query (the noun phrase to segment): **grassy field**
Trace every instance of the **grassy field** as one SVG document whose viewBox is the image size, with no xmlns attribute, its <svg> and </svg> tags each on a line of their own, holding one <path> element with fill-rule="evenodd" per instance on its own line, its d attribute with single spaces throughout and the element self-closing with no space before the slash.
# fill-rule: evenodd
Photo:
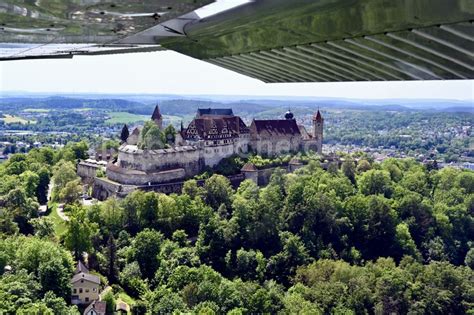
<svg viewBox="0 0 474 315">
<path fill-rule="evenodd" d="M 41 113 L 47 113 L 51 111 L 49 109 L 33 108 L 26 108 L 28 109 L 24 109 L 23 112 Z"/>
<path fill-rule="evenodd" d="M 73 111 L 80 112 L 89 111 L 94 109 L 92 108 L 75 108 L 77 109 L 73 109 Z"/>
<path fill-rule="evenodd" d="M 107 114 L 111 117 L 105 121 L 108 124 L 127 124 L 132 123 L 149 120 L 150 118 L 149 116 L 143 115 L 132 114 L 127 112 L 110 112 Z"/>
<path fill-rule="evenodd" d="M 7 124 L 17 123 L 24 124 L 29 124 L 27 123 L 33 124 L 37 122 L 33 121 L 29 121 L 22 118 L 18 116 L 15 116 L 7 114 L 3 114 L 3 118 L 0 118 L 2 120 Z"/>
<path fill-rule="evenodd" d="M 61 219 L 57 213 L 56 209 L 57 207 L 57 203 L 51 203 L 49 206 L 51 210 L 48 216 L 53 222 L 54 223 L 55 233 L 58 238 L 66 232 L 66 226 L 65 221 Z"/>
<path fill-rule="evenodd" d="M 163 115 L 164 117 L 165 125 L 170 124 L 172 124 L 176 126 L 180 124 L 180 123 L 183 119 L 182 117 L 178 116 L 167 115 Z"/>
</svg>

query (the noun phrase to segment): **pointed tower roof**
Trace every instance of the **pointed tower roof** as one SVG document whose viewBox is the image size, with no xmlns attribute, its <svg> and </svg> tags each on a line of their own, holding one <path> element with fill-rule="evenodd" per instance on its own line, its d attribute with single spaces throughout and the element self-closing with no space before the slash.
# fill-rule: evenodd
<svg viewBox="0 0 474 315">
<path fill-rule="evenodd" d="M 319 108 L 317 112 L 313 117 L 313 120 L 315 120 L 319 122 L 321 122 L 323 119 L 321 114 L 319 110 Z"/>
<path fill-rule="evenodd" d="M 258 171 L 258 170 L 254 164 L 250 162 L 246 163 L 242 168 L 241 171 L 246 172 L 254 172 Z"/>
<path fill-rule="evenodd" d="M 152 120 L 158 120 L 162 118 L 162 116 L 160 112 L 159 106 L 157 104 L 156 106 L 153 113 L 151 117 Z"/>
<path fill-rule="evenodd" d="M 74 273 L 76 274 L 81 273 L 89 273 L 89 271 L 81 261 L 79 260 Z"/>
</svg>

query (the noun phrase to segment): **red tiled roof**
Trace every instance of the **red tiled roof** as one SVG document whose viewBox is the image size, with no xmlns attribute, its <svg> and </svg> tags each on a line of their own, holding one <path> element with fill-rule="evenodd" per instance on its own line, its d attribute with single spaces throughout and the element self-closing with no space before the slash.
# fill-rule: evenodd
<svg viewBox="0 0 474 315">
<path fill-rule="evenodd" d="M 210 140 L 229 139 L 238 137 L 241 134 L 245 134 L 249 133 L 249 129 L 245 124 L 240 117 L 236 116 L 232 117 L 215 117 L 209 116 L 207 117 L 195 118 L 183 132 L 183 138 L 189 140 Z"/>
<path fill-rule="evenodd" d="M 249 163 L 247 163 L 242 167 L 241 171 L 252 172 L 258 171 L 256 167 L 253 163 L 247 162 Z"/>
</svg>

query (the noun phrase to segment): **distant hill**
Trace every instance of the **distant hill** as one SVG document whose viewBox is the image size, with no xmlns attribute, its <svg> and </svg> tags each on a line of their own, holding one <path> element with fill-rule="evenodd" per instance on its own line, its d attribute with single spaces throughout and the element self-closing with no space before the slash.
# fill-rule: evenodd
<svg viewBox="0 0 474 315">
<path fill-rule="evenodd" d="M 181 99 L 179 100 L 167 100 L 159 102 L 158 103 L 162 112 L 166 114 L 181 115 L 191 115 L 195 114 L 198 108 L 232 108 L 235 114 L 241 115 L 244 114 L 253 114 L 267 110 L 276 107 L 273 105 L 267 104 L 245 103 L 246 102 L 225 103 L 206 101 Z"/>
<path fill-rule="evenodd" d="M 413 111 L 426 110 L 448 112 L 474 112 L 474 101 L 464 100 L 407 99 L 383 99 L 379 100 L 365 99 L 324 98 L 310 97 L 245 96 L 195 95 L 149 94 L 142 95 L 136 94 L 71 94 L 51 95 L 47 98 L 45 94 L 33 94 L 7 93 L 3 93 L 3 97 L 0 97 L 0 107 L 4 110 L 15 110 L 28 108 L 61 109 L 93 108 L 116 111 L 123 111 L 141 115 L 150 115 L 155 105 L 159 104 L 164 114 L 173 115 L 193 115 L 198 108 L 233 107 L 235 114 L 253 114 L 278 108 L 302 108 L 313 109 L 322 108 L 391 111 Z"/>
<path fill-rule="evenodd" d="M 142 107 L 143 103 L 140 103 L 122 99 L 84 99 L 76 98 L 58 97 L 36 98 L 20 98 L 17 97 L 13 98 L 0 98 L 0 105 L 2 110 L 20 110 L 28 108 L 29 109 L 71 109 L 90 108 L 105 109 L 109 109 L 113 111 L 127 111 L 136 109 Z"/>
</svg>

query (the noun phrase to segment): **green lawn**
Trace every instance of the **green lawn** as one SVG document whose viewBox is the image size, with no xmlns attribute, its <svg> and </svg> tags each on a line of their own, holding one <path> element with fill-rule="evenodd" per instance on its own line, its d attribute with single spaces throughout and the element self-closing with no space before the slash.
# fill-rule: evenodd
<svg viewBox="0 0 474 315">
<path fill-rule="evenodd" d="M 146 115 L 142 115 L 134 114 L 126 112 L 109 112 L 107 115 L 111 117 L 105 121 L 108 124 L 129 124 L 138 122 L 142 122 L 150 120 L 150 116 Z M 168 124 L 179 125 L 183 117 L 177 116 L 167 115 L 163 115 L 163 118 L 167 125 Z"/>
<path fill-rule="evenodd" d="M 59 237 L 65 233 L 67 228 L 66 225 L 65 221 L 60 218 L 56 211 L 57 205 L 59 204 L 55 203 L 50 203 L 49 207 L 51 209 L 49 214 L 48 215 L 49 218 L 53 221 L 55 230 L 55 234 Z"/>
<path fill-rule="evenodd" d="M 118 123 L 123 124 L 136 123 L 134 122 L 146 121 L 150 119 L 150 117 L 146 115 L 141 115 L 133 114 L 126 112 L 110 112 L 107 114 L 111 117 L 105 121 L 108 124 L 118 124 Z"/>
<path fill-rule="evenodd" d="M 125 292 L 121 292 L 116 295 L 117 300 L 120 300 L 126 303 L 130 306 L 133 306 L 135 304 L 135 300 L 126 293 Z"/>
<path fill-rule="evenodd" d="M 17 123 L 24 124 L 29 124 L 27 123 L 33 124 L 37 122 L 33 121 L 29 121 L 22 118 L 18 116 L 15 116 L 7 114 L 3 114 L 3 118 L 0 118 L 2 120 L 7 124 Z"/>
</svg>

